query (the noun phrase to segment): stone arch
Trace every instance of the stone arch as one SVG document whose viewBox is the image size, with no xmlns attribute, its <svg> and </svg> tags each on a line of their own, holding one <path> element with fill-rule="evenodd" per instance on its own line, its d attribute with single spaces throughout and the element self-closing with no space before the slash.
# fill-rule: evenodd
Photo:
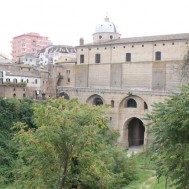
<svg viewBox="0 0 189 189">
<path fill-rule="evenodd" d="M 138 108 L 138 104 L 142 103 L 143 105 L 143 109 L 148 109 L 148 106 L 145 100 L 139 96 L 135 95 L 130 95 L 128 96 L 124 98 L 123 98 L 119 105 L 119 110 L 121 107 L 121 109 L 129 107 Z M 135 103 L 136 101 L 136 105 Z"/>
<path fill-rule="evenodd" d="M 135 117 L 131 117 L 133 118 L 130 118 L 125 122 L 124 127 L 124 136 L 125 134 L 124 140 L 128 139 L 127 140 L 126 142 L 128 145 L 126 146 L 130 147 L 131 146 L 135 146 L 142 145 L 144 144 L 145 132 L 145 128 L 143 123 L 140 118 Z"/>
<path fill-rule="evenodd" d="M 96 105 L 103 105 L 104 103 L 104 99 L 99 95 L 96 94 L 92 95 L 88 98 L 86 102 L 90 104 L 98 106 Z"/>
<path fill-rule="evenodd" d="M 69 100 L 70 98 L 68 94 L 64 92 L 60 92 L 58 96 L 59 97 L 65 97 L 63 98 Z"/>
</svg>

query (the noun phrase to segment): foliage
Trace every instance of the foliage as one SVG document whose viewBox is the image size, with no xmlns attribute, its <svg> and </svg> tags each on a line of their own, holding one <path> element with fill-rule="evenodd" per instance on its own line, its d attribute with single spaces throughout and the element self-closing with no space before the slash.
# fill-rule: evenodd
<svg viewBox="0 0 189 189">
<path fill-rule="evenodd" d="M 6 99 L 0 98 L 0 150 L 0 184 L 6 183 L 11 181 L 13 177 L 12 176 L 12 170 L 14 165 L 14 161 L 16 157 L 17 148 L 16 144 L 12 140 L 13 136 L 16 131 L 13 128 L 15 122 L 19 121 L 27 124 L 29 127 L 33 127 L 32 120 L 33 109 L 32 108 L 32 101 L 25 99 L 27 100 Z"/>
<path fill-rule="evenodd" d="M 156 163 L 157 174 L 158 178 L 164 176 L 168 179 L 170 178 L 173 182 L 176 187 L 182 189 L 189 188 L 189 144 L 188 146 L 189 140 L 189 131 L 188 133 L 189 125 L 189 85 L 182 87 L 180 92 L 171 96 L 162 103 L 158 103 L 154 104 L 154 108 L 151 114 L 147 115 L 147 117 L 150 122 L 149 126 L 151 127 L 151 131 L 154 136 L 154 139 L 152 143 L 151 149 L 153 153 L 153 157 Z"/>
<path fill-rule="evenodd" d="M 43 104 L 36 105 L 34 109 L 34 122 L 37 128 L 27 130 L 25 129 L 26 125 L 22 123 L 17 123 L 17 128 L 21 129 L 15 136 L 15 140 L 19 145 L 19 149 L 18 158 L 16 163 L 17 167 L 15 171 L 16 175 L 15 184 L 21 188 L 44 188 L 48 189 L 58 188 L 63 189 L 70 188 L 93 189 L 101 189 L 120 188 L 120 185 L 129 183 L 135 176 L 135 170 L 134 165 L 129 165 L 131 162 L 134 164 L 134 160 L 128 160 L 123 150 L 119 149 L 113 144 L 117 136 L 108 125 L 105 108 L 102 106 L 93 106 L 79 103 L 76 99 L 66 100 L 60 98 L 54 100 L 50 99 Z"/>
</svg>

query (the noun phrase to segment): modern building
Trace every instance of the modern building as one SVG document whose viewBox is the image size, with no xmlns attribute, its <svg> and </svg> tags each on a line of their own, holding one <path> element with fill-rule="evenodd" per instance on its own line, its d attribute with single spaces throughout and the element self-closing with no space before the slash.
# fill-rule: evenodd
<svg viewBox="0 0 189 189">
<path fill-rule="evenodd" d="M 93 36 L 93 42 L 89 44 L 84 44 L 83 40 L 80 40 L 80 45 L 76 47 L 77 53 L 77 62 L 68 63 L 64 62 L 62 66 L 58 66 L 54 65 L 54 75 L 54 83 L 57 87 L 56 95 L 63 96 L 68 99 L 77 97 L 81 102 L 95 105 L 106 104 L 110 105 L 111 112 L 109 117 L 112 127 L 120 133 L 119 142 L 121 146 L 128 147 L 133 145 L 148 144 L 150 139 L 148 132 L 148 128 L 145 126 L 146 122 L 143 118 L 145 114 L 151 112 L 153 103 L 162 101 L 174 91 L 175 93 L 182 84 L 188 83 L 188 72 L 186 68 L 189 64 L 186 64 L 188 60 L 189 37 L 189 33 L 152 36 L 140 37 L 124 38 L 118 33 L 114 23 L 112 23 L 107 16 L 104 22 L 98 25 Z M 57 82 L 61 79 L 61 82 Z"/>
<path fill-rule="evenodd" d="M 12 59 L 13 63 L 22 63 L 22 57 L 26 54 L 32 54 L 37 55 L 38 52 L 42 49 L 52 44 L 48 37 L 42 36 L 41 37 L 39 33 L 35 33 L 31 32 L 31 33 L 24 34 L 14 37 L 12 41 Z"/>
</svg>

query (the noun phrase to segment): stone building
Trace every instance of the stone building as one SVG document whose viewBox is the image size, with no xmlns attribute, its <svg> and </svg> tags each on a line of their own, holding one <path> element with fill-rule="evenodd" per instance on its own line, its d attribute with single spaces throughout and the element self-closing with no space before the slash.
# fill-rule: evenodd
<svg viewBox="0 0 189 189">
<path fill-rule="evenodd" d="M 32 67 L 28 65 L 23 65 L 9 64 L 3 63 L 5 64 L 0 64 L 0 96 L 8 98 L 16 98 L 20 99 L 25 98 L 39 99 L 37 100 L 43 99 L 45 94 L 48 95 L 48 83 L 49 75 L 48 71 L 49 70 Z"/>
<path fill-rule="evenodd" d="M 185 71 L 183 66 L 188 56 L 188 46 L 189 34 L 178 34 L 154 36 L 126 38 L 121 38 L 114 24 L 106 17 L 104 22 L 96 27 L 95 33 L 93 35 L 93 42 L 89 44 L 85 44 L 83 39 L 80 40 L 80 46 L 76 46 L 77 54 L 77 59 L 76 63 L 62 63 L 62 66 L 54 66 L 54 86 L 61 80 L 57 86 L 56 94 L 64 97 L 68 99 L 76 97 L 82 102 L 96 105 L 103 104 L 109 104 L 111 108 L 111 112 L 109 116 L 112 126 L 120 132 L 119 143 L 124 147 L 135 145 L 147 144 L 149 139 L 147 126 L 145 128 L 144 114 L 149 113 L 152 109 L 151 105 L 155 102 L 163 101 L 173 91 L 177 91 L 179 86 L 187 82 L 187 74 L 183 74 Z"/>
</svg>

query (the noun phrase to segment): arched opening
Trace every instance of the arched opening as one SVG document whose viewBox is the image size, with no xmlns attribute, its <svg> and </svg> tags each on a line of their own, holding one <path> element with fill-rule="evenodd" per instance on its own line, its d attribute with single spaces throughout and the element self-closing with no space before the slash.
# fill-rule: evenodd
<svg viewBox="0 0 189 189">
<path fill-rule="evenodd" d="M 135 108 L 137 107 L 137 103 L 136 102 L 134 99 L 128 99 L 128 101 L 126 103 L 126 107 L 130 107 Z"/>
<path fill-rule="evenodd" d="M 129 147 L 132 146 L 136 146 L 144 144 L 144 136 L 145 128 L 142 121 L 140 119 L 136 118 L 132 118 L 128 124 L 128 137 Z"/>
<path fill-rule="evenodd" d="M 70 98 L 67 93 L 63 92 L 61 92 L 58 97 L 65 97 L 63 98 L 69 100 Z"/>
<path fill-rule="evenodd" d="M 102 105 L 103 105 L 103 102 L 101 98 L 99 97 L 98 97 L 93 100 L 93 104 L 97 106 Z"/>
</svg>

